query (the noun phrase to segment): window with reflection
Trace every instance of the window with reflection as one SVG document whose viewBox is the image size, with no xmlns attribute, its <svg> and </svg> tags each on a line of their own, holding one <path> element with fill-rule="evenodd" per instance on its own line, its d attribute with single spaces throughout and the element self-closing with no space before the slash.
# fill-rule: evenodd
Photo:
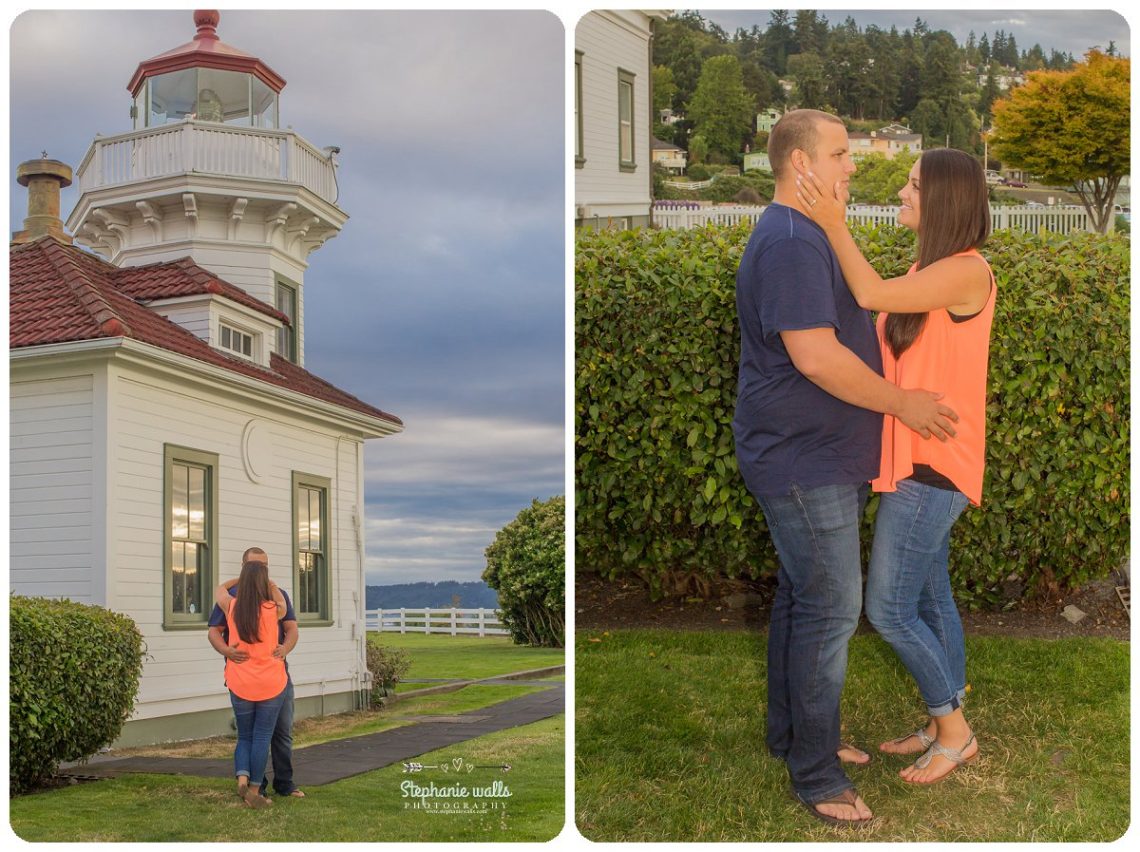
<svg viewBox="0 0 1140 852">
<path fill-rule="evenodd" d="M 294 607 L 299 619 L 326 621 L 332 619 L 329 596 L 330 582 L 330 546 L 328 520 L 330 479 L 294 472 L 293 477 L 294 559 Z"/>
<path fill-rule="evenodd" d="M 217 455 L 187 448 L 166 445 L 164 455 L 166 567 L 164 582 L 164 622 L 167 627 L 203 625 L 210 608 L 217 564 L 215 543 L 217 494 Z"/>
<path fill-rule="evenodd" d="M 624 171 L 630 171 L 636 168 L 634 148 L 634 82 L 635 76 L 630 72 L 619 69 L 618 94 L 618 101 L 619 167 Z"/>
<path fill-rule="evenodd" d="M 275 284 L 275 307 L 287 316 L 291 323 L 287 326 L 283 325 L 278 329 L 277 344 L 277 353 L 282 357 L 294 363 L 298 363 L 297 342 L 298 310 L 297 286 L 281 278 L 277 278 Z"/>
</svg>

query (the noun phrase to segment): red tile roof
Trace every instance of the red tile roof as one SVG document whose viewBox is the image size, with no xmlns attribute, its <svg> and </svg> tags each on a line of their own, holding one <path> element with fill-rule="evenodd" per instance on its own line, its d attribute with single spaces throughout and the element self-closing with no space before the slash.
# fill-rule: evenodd
<svg viewBox="0 0 1140 852">
<path fill-rule="evenodd" d="M 10 348 L 117 337 L 130 338 L 376 418 L 402 425 L 402 420 L 364 402 L 273 353 L 269 369 L 226 354 L 146 307 L 141 300 L 207 292 L 224 295 L 276 318 L 284 315 L 204 270 L 188 258 L 140 267 L 120 269 L 74 246 L 65 245 L 48 236 L 10 247 Z"/>
</svg>

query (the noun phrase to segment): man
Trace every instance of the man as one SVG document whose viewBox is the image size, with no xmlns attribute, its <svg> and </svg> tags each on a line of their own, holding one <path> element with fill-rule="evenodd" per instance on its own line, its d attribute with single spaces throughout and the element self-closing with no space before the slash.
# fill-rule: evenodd
<svg viewBox="0 0 1140 852">
<path fill-rule="evenodd" d="M 270 744 L 273 773 L 273 788 L 278 795 L 302 798 L 306 795 L 293 783 L 292 752 L 292 729 L 294 714 L 294 689 L 286 661 L 287 681 L 284 700 Z M 248 659 L 248 653 L 228 645 L 228 622 L 220 607 L 215 604 L 208 622 L 209 626 L 208 636 L 211 646 L 221 655 L 238 664 Z M 278 645 L 273 655 L 285 661 L 299 639 L 296 617 L 289 595 L 281 588 L 286 607 L 285 615 L 278 621 Z M 252 547 L 243 552 L 242 564 L 252 560 L 268 564 L 268 556 L 262 548 Z M 268 778 L 262 780 L 259 792 L 263 797 L 267 794 Z M 231 595 L 236 594 L 236 582 L 229 590 Z"/>
<path fill-rule="evenodd" d="M 772 130 L 767 149 L 776 180 L 774 200 L 761 217 L 744 252 L 737 276 L 737 303 L 741 333 L 738 397 L 734 423 L 738 464 L 749 489 L 761 505 L 780 558 L 777 591 L 771 614 L 768 651 L 768 749 L 786 762 L 796 797 L 820 820 L 849 826 L 865 824 L 872 816 L 840 765 L 840 752 L 851 762 L 867 762 L 870 756 L 840 743 L 839 703 L 845 675 L 848 642 L 857 625 L 862 601 L 858 527 L 870 480 L 878 474 L 883 413 L 890 413 L 925 437 L 952 437 L 955 414 L 927 390 L 904 390 L 884 380 L 878 344 L 870 317 L 850 295 L 833 250 L 796 197 L 795 176 L 812 172 L 828 187 L 847 183 L 854 170 L 844 126 L 837 117 L 813 110 L 788 111 Z"/>
</svg>

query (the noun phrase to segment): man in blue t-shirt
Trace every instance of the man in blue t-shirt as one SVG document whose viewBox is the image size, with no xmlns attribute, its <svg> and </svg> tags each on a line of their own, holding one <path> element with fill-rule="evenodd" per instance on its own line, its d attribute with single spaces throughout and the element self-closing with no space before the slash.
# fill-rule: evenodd
<svg viewBox="0 0 1140 852">
<path fill-rule="evenodd" d="M 292 730 L 294 715 L 294 689 L 286 660 L 287 681 L 284 699 L 272 737 L 270 746 L 273 771 L 273 788 L 278 795 L 303 798 L 305 794 L 293 783 L 292 750 Z M 228 622 L 220 607 L 215 604 L 208 621 L 208 638 L 211 645 L 219 654 L 239 664 L 248 658 L 248 653 L 228 645 Z M 278 646 L 273 654 L 284 661 L 296 644 L 299 637 L 296 616 L 289 595 L 281 588 L 286 606 L 286 613 L 278 622 Z M 254 547 L 246 550 L 242 557 L 242 564 L 252 560 L 268 562 L 268 556 L 262 549 Z M 263 777 L 259 792 L 263 797 L 267 793 L 268 779 Z M 230 590 L 231 597 L 236 594 L 236 583 Z"/>
<path fill-rule="evenodd" d="M 737 304 L 741 337 L 737 407 L 733 423 L 738 464 L 747 485 L 761 506 L 781 562 L 770 622 L 768 649 L 768 749 L 786 762 L 796 796 L 820 819 L 843 826 L 863 824 L 872 817 L 840 765 L 840 758 L 864 764 L 870 756 L 840 742 L 839 702 L 845 676 L 848 641 L 856 629 L 863 599 L 858 530 L 869 481 L 878 475 L 883 413 L 890 413 L 921 434 L 946 439 L 957 416 L 927 390 L 904 390 L 884 380 L 877 337 L 869 315 L 851 296 L 836 258 L 822 230 L 808 217 L 796 195 L 795 176 L 812 171 L 827 186 L 846 184 L 853 171 L 846 129 L 837 117 L 811 109 L 787 112 L 771 132 L 767 149 L 776 180 L 775 195 L 750 237 L 737 274 Z"/>
</svg>

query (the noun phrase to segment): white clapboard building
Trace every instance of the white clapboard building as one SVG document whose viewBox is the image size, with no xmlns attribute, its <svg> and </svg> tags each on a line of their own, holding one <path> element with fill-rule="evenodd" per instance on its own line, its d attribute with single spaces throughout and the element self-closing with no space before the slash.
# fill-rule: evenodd
<svg viewBox="0 0 1140 852">
<path fill-rule="evenodd" d="M 653 127 L 651 42 L 653 21 L 667 17 L 666 11 L 592 11 L 581 17 L 575 32 L 574 126 L 575 164 L 575 221 L 578 226 L 597 228 L 626 228 L 650 225 L 652 177 L 651 136 Z"/>
<path fill-rule="evenodd" d="M 365 691 L 363 441 L 402 431 L 400 419 L 322 380 L 304 369 L 304 274 L 310 254 L 340 230 L 348 216 L 337 206 L 334 151 L 316 149 L 295 132 L 278 127 L 278 99 L 286 82 L 261 61 L 217 39 L 217 12 L 196 12 L 193 41 L 140 64 L 132 80 L 134 129 L 95 140 L 73 177 L 67 164 L 45 159 L 21 164 L 17 179 L 29 190 L 29 215 L 10 250 L 10 591 L 15 594 L 69 598 L 128 614 L 143 632 L 147 653 L 135 709 L 120 744 L 189 738 L 228 731 L 232 714 L 222 680 L 222 660 L 208 644 L 206 622 L 218 578 L 236 576 L 244 549 L 258 545 L 269 553 L 271 577 L 292 596 L 301 638 L 289 659 L 299 717 L 359 707 Z M 59 190 L 76 179 L 82 193 L 65 226 L 59 219 Z"/>
</svg>

